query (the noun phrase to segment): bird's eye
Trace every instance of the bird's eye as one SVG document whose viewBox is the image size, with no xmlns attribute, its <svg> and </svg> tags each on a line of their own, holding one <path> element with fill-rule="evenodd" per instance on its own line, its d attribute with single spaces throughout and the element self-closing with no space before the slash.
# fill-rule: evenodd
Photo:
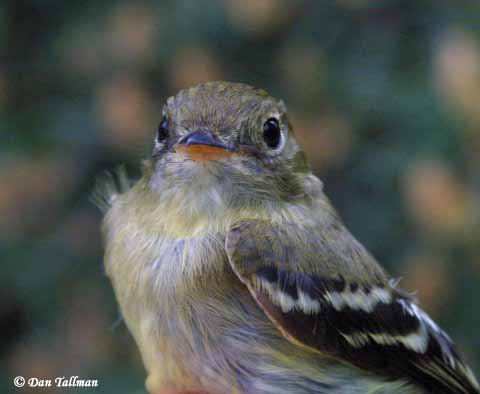
<svg viewBox="0 0 480 394">
<path fill-rule="evenodd" d="M 157 142 L 159 143 L 163 143 L 168 137 L 169 132 L 168 129 L 168 119 L 164 116 L 162 119 L 160 124 L 158 128 L 157 135 Z"/>
<path fill-rule="evenodd" d="M 263 138 L 267 146 L 271 148 L 277 148 L 280 144 L 282 136 L 278 120 L 274 118 L 270 118 L 264 123 L 263 128 Z"/>
</svg>

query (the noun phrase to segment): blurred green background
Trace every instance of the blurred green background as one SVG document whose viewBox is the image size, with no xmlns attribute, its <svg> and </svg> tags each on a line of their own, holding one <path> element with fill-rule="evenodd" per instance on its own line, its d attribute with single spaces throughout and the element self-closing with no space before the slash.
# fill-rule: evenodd
<svg viewBox="0 0 480 394">
<path fill-rule="evenodd" d="M 99 379 L 101 393 L 142 393 L 144 374 L 135 346 L 119 316 L 112 291 L 102 268 L 102 251 L 99 227 L 101 215 L 88 199 L 97 175 L 124 162 L 131 176 L 137 176 L 139 160 L 150 152 L 164 99 L 183 87 L 203 81 L 223 79 L 249 83 L 266 89 L 286 101 L 297 134 L 333 202 L 352 231 L 396 277 L 403 277 L 401 287 L 416 291 L 423 307 L 450 333 L 475 369 L 480 374 L 479 304 L 480 292 L 480 3 L 472 1 L 344 0 L 316 1 L 259 0 L 126 2 L 117 0 L 72 2 L 49 0 L 11 1 L 0 2 L 0 255 L 0 393 L 13 393 L 13 376 L 40 377 L 72 376 Z M 42 389 L 42 393 L 64 392 L 68 390 Z M 67 391 L 86 394 L 88 388 Z"/>
</svg>

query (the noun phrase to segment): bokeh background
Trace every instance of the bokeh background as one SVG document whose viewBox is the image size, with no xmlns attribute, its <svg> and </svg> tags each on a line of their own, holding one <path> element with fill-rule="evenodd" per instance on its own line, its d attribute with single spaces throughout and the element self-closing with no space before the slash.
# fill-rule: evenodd
<svg viewBox="0 0 480 394">
<path fill-rule="evenodd" d="M 135 346 L 119 316 L 113 294 L 102 268 L 102 251 L 99 227 L 101 215 L 88 199 L 98 173 L 124 163 L 132 177 L 138 176 L 138 161 L 150 152 L 163 101 L 179 89 L 202 81 L 222 79 L 240 81 L 263 87 L 287 102 L 296 132 L 326 190 L 351 230 L 396 277 L 403 277 L 401 287 L 416 292 L 424 308 L 453 336 L 478 375 L 480 371 L 480 204 L 480 3 L 472 1 L 347 0 L 315 1 L 260 0 L 123 2 L 118 0 L 70 2 L 54 0 L 13 0 L 0 2 L 0 393 L 13 393 L 12 378 L 17 375 L 42 377 L 71 376 L 99 379 L 101 393 L 143 393 L 144 374 Z M 67 390 L 41 389 L 41 393 L 68 392 L 87 393 L 88 389 Z"/>
</svg>

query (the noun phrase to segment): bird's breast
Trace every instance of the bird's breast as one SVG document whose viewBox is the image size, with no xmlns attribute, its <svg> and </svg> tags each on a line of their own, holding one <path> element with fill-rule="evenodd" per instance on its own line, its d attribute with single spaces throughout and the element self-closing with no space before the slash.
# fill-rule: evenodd
<svg viewBox="0 0 480 394">
<path fill-rule="evenodd" d="M 159 236 L 155 237 L 142 233 L 142 229 L 133 229 L 131 222 L 129 231 L 121 231 L 109 241 L 112 245 L 105 261 L 126 324 L 133 335 L 141 353 L 144 364 L 150 376 L 146 383 L 158 387 L 172 385 L 187 390 L 200 387 L 207 393 L 205 377 L 214 375 L 218 377 L 219 365 L 227 365 L 221 342 L 224 335 L 225 322 L 224 303 L 230 292 L 240 284 L 232 285 L 231 281 L 238 282 L 230 268 L 224 248 L 224 237 L 219 234 L 207 233 L 201 236 L 175 239 Z M 228 325 L 234 325 L 237 318 L 231 309 L 226 315 L 230 315 Z M 234 386 L 234 381 L 225 384 Z M 229 380 L 228 374 L 222 379 Z"/>
</svg>

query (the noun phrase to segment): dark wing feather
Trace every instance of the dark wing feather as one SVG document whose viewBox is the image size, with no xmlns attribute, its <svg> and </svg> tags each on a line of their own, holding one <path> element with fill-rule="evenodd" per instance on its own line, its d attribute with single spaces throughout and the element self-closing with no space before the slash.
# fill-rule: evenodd
<svg viewBox="0 0 480 394">
<path fill-rule="evenodd" d="M 471 394 L 480 392 L 478 384 L 473 374 L 456 352 L 450 339 L 414 302 L 412 298 L 396 289 L 393 283 L 377 283 L 372 286 L 341 275 L 334 278 L 303 271 L 301 261 L 291 265 L 284 259 L 295 256 L 296 261 L 301 254 L 294 250 L 297 246 L 277 229 L 273 230 L 254 222 L 245 222 L 233 228 L 228 236 L 226 245 L 231 265 L 241 281 L 246 285 L 254 298 L 283 334 L 294 343 L 346 361 L 360 368 L 383 375 L 392 379 L 407 379 L 431 393 Z M 271 234 L 282 235 L 282 247 L 278 248 Z M 317 255 L 320 264 L 322 259 Z"/>
</svg>

